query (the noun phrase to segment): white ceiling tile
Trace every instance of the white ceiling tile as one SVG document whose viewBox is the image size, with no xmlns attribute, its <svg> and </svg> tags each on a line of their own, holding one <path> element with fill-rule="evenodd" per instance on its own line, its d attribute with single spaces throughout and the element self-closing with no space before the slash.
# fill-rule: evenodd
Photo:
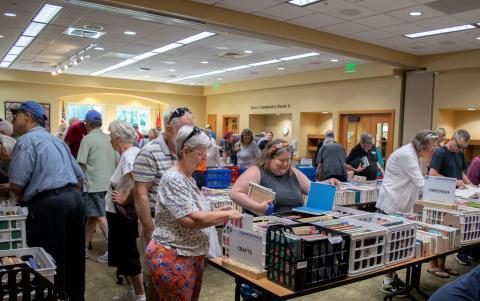
<svg viewBox="0 0 480 301">
<path fill-rule="evenodd" d="M 316 13 L 314 14 L 295 19 L 289 21 L 289 23 L 291 23 L 307 27 L 313 28 L 317 28 L 345 22 L 345 20 L 324 14 L 320 13 Z"/>
<path fill-rule="evenodd" d="M 386 31 L 378 30 L 372 30 L 368 31 L 351 34 L 350 36 L 355 39 L 366 41 L 373 41 L 387 38 L 395 36 L 393 35 L 395 34 L 384 32 Z"/>
<path fill-rule="evenodd" d="M 403 35 L 418 32 L 425 31 L 425 28 L 422 27 L 418 25 L 411 23 L 405 23 L 398 25 L 381 28 L 385 31 L 401 35 Z"/>
<path fill-rule="evenodd" d="M 413 0 L 416 2 L 420 4 L 425 4 L 437 1 L 438 0 Z"/>
<path fill-rule="evenodd" d="M 216 6 L 232 9 L 240 11 L 249 13 L 258 12 L 263 10 L 269 7 L 280 4 L 274 0 L 244 0 L 240 1 L 236 0 L 225 0 L 216 4 Z"/>
<path fill-rule="evenodd" d="M 466 24 L 465 23 L 465 22 L 459 19 L 449 16 L 439 16 L 441 17 L 437 17 L 420 21 L 414 22 L 414 24 L 418 25 L 428 30 L 431 30 L 444 28 L 462 25 Z"/>
<path fill-rule="evenodd" d="M 267 8 L 262 10 L 261 13 L 264 14 L 280 18 L 287 20 L 290 20 L 302 17 L 308 15 L 313 14 L 313 12 L 308 10 L 307 9 L 292 5 L 288 4 L 278 4 L 278 5 Z"/>
<path fill-rule="evenodd" d="M 335 1 L 323 2 L 307 6 L 307 9 L 318 12 L 324 13 L 335 17 L 340 18 L 347 20 L 352 20 L 366 17 L 378 14 L 376 11 L 357 5 L 357 4 L 345 2 L 340 0 Z M 329 5 L 325 5 L 326 2 Z"/>
<path fill-rule="evenodd" d="M 476 9 L 476 10 L 469 11 L 455 14 L 451 15 L 454 17 L 462 20 L 468 23 L 479 23 L 480 21 L 480 9 Z"/>
<path fill-rule="evenodd" d="M 344 22 L 346 23 L 342 23 L 326 27 L 324 27 L 320 30 L 323 30 L 329 32 L 345 35 L 371 30 L 371 28 L 366 26 L 362 25 L 352 22 Z"/>
<path fill-rule="evenodd" d="M 358 5 L 371 9 L 380 13 L 390 12 L 391 11 L 417 5 L 417 3 L 411 0 L 364 0 L 360 2 L 358 2 Z"/>
<path fill-rule="evenodd" d="M 372 41 L 372 43 L 381 45 L 386 46 L 395 46 L 407 44 L 417 43 L 411 39 L 401 36 L 396 36 L 398 37 L 394 37 Z"/>
<path fill-rule="evenodd" d="M 480 40 L 475 39 L 480 36 L 480 28 L 476 28 L 478 29 L 475 29 L 451 33 L 445 35 L 448 36 L 456 38 L 465 42 L 472 43 L 476 45 L 480 46 Z"/>
<path fill-rule="evenodd" d="M 258 12 L 253 14 L 255 15 L 266 18 L 280 21 L 286 21 L 287 19 L 288 18 L 284 18 L 270 15 L 262 13 L 263 12 Z"/>
<path fill-rule="evenodd" d="M 356 20 L 353 22 L 368 26 L 372 28 L 382 28 L 387 26 L 391 26 L 401 24 L 406 22 L 404 20 L 398 19 L 394 17 L 383 14 L 378 14 L 380 15 L 376 15 Z"/>
<path fill-rule="evenodd" d="M 444 13 L 424 5 L 417 5 L 419 6 L 415 6 L 404 9 L 397 10 L 387 13 L 387 15 L 395 17 L 403 20 L 409 22 L 413 22 L 431 18 L 442 16 L 444 15 Z M 409 13 L 411 12 L 420 12 L 423 14 L 420 16 L 410 16 Z"/>
</svg>

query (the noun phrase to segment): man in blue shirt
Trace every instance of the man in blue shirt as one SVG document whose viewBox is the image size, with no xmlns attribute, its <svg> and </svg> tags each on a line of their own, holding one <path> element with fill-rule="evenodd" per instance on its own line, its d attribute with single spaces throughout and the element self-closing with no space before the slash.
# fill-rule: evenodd
<svg viewBox="0 0 480 301">
<path fill-rule="evenodd" d="M 84 301 L 85 277 L 85 252 L 84 247 L 85 225 L 85 207 L 78 188 L 84 177 L 80 168 L 64 142 L 47 132 L 44 127 L 46 116 L 41 105 L 33 101 L 27 101 L 17 108 L 12 109 L 14 134 L 19 137 L 15 146 L 9 172 L 11 189 L 19 201 L 27 206 L 29 210 L 27 221 L 27 244 L 31 247 L 43 247 L 55 260 L 57 267 L 54 283 L 68 294 L 69 300 Z"/>
</svg>

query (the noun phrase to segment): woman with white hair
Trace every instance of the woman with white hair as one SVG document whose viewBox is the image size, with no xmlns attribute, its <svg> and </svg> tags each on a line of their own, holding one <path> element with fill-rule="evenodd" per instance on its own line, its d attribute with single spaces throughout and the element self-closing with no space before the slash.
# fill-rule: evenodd
<svg viewBox="0 0 480 301">
<path fill-rule="evenodd" d="M 12 158 L 13 149 L 16 143 L 16 140 L 6 135 L 0 134 L 0 194 L 4 195 L 10 191 L 10 186 L 8 178 L 8 174 L 10 162 Z"/>
<path fill-rule="evenodd" d="M 204 266 L 204 259 L 209 247 L 208 228 L 222 222 L 227 219 L 238 219 L 242 217 L 239 212 L 228 207 L 213 212 L 205 206 L 205 200 L 192 177 L 194 171 L 199 163 L 206 158 L 208 149 L 210 145 L 210 138 L 196 126 L 185 126 L 181 127 L 176 137 L 176 146 L 177 162 L 162 177 L 159 184 L 158 198 L 155 217 L 155 231 L 146 251 L 147 264 L 152 276 L 153 282 L 160 300 L 197 300 L 199 296 Z"/>
<path fill-rule="evenodd" d="M 109 266 L 117 267 L 118 274 L 124 275 L 130 285 L 127 292 L 122 296 L 113 298 L 113 300 L 128 300 L 137 301 L 146 300 L 143 283 L 143 278 L 140 260 L 140 255 L 136 243 L 136 238 L 138 238 L 138 222 L 136 217 L 126 215 L 125 206 L 129 206 L 133 209 L 133 189 L 134 183 L 132 173 L 134 160 L 139 152 L 139 148 L 133 145 L 136 141 L 136 133 L 133 127 L 125 121 L 115 120 L 109 124 L 110 139 L 113 149 L 121 155 L 120 160 L 111 178 L 111 184 L 107 191 L 105 198 L 106 202 L 106 215 L 108 223 L 108 262 Z"/>
</svg>

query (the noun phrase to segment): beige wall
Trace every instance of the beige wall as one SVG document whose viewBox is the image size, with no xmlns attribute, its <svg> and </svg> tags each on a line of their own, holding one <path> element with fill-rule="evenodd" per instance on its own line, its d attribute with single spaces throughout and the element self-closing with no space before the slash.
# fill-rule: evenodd
<svg viewBox="0 0 480 301">
<path fill-rule="evenodd" d="M 374 110 L 393 109 L 397 117 L 400 110 L 401 87 L 401 80 L 390 76 L 365 79 L 350 80 L 285 87 L 238 92 L 215 95 L 207 95 L 207 114 L 217 113 L 217 123 L 221 124 L 222 116 L 234 113 L 240 115 L 240 128 L 249 127 L 249 114 L 256 113 L 268 114 L 283 113 L 292 113 L 292 136 L 303 140 L 300 116 L 301 112 L 318 112 L 327 111 L 333 113 L 333 129 L 338 133 L 338 127 L 337 123 L 338 111 L 357 110 Z M 286 108 L 252 109 L 252 106 L 265 105 L 279 105 L 291 105 Z M 395 125 L 394 146 L 398 145 L 398 118 L 396 117 Z M 305 143 L 299 142 L 300 157 L 305 155 Z"/>
</svg>

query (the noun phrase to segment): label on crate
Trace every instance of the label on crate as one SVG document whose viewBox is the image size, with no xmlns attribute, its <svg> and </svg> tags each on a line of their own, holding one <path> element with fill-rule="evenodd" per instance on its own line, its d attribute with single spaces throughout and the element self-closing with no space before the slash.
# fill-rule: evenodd
<svg viewBox="0 0 480 301">
<path fill-rule="evenodd" d="M 262 236 L 252 232 L 243 230 L 232 226 L 229 235 L 229 259 L 248 265 L 257 270 L 262 271 L 262 257 L 264 256 L 262 253 Z"/>
<path fill-rule="evenodd" d="M 303 261 L 305 262 L 298 262 L 297 265 L 297 269 L 302 269 L 307 268 L 307 261 Z"/>
<path fill-rule="evenodd" d="M 423 192 L 423 199 L 428 200 L 435 201 L 452 204 L 454 203 L 455 199 L 456 179 L 452 178 L 432 176 L 426 176 L 425 184 Z"/>
</svg>

